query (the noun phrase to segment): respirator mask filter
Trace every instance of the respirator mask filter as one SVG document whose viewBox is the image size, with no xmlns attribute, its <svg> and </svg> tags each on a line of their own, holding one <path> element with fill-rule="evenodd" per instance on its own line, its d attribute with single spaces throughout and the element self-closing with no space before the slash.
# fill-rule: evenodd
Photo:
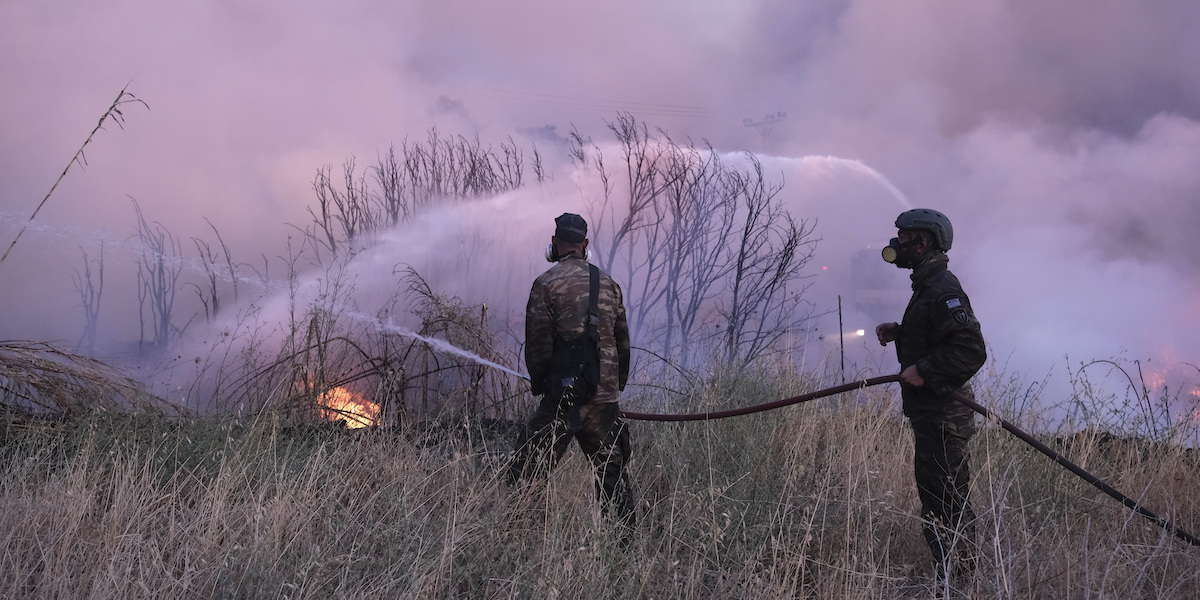
<svg viewBox="0 0 1200 600">
<path fill-rule="evenodd" d="M 909 266 L 908 261 L 901 257 L 901 252 L 914 244 L 916 240 L 901 243 L 896 237 L 890 239 L 888 245 L 883 248 L 881 253 L 884 261 L 902 268 Z"/>
<path fill-rule="evenodd" d="M 567 256 L 575 253 L 574 249 L 566 254 L 568 255 L 561 255 L 557 254 L 554 244 L 552 243 L 547 245 L 544 256 L 547 262 L 554 263 L 558 262 Z M 586 249 L 582 253 L 584 259 L 587 259 L 589 255 Z"/>
</svg>

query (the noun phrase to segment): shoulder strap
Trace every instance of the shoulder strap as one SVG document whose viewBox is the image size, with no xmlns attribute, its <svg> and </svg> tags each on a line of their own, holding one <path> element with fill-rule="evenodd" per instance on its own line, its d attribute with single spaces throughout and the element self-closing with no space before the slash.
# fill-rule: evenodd
<svg viewBox="0 0 1200 600">
<path fill-rule="evenodd" d="M 590 278 L 589 301 L 589 310 L 588 333 L 598 349 L 600 343 L 598 330 L 599 318 L 598 303 L 599 281 L 599 269 L 594 265 L 589 264 Z"/>
</svg>

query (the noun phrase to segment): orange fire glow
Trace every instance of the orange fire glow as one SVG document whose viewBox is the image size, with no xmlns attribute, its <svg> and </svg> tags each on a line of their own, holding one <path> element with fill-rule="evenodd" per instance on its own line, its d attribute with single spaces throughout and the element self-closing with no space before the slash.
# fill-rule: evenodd
<svg viewBox="0 0 1200 600">
<path fill-rule="evenodd" d="M 1150 390 L 1159 390 L 1163 388 L 1166 383 L 1166 373 L 1162 370 L 1152 370 L 1148 369 L 1143 372 L 1143 384 Z"/>
<path fill-rule="evenodd" d="M 320 403 L 322 416 L 330 421 L 343 420 L 348 428 L 361 428 L 376 424 L 379 417 L 379 405 L 363 399 L 358 395 L 343 387 L 336 387 L 322 394 Z"/>
</svg>

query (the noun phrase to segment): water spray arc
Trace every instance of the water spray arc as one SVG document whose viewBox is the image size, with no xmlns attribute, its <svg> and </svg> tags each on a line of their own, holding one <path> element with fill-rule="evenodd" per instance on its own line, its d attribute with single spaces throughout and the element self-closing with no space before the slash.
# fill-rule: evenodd
<svg viewBox="0 0 1200 600">
<path fill-rule="evenodd" d="M 883 174 L 860 161 L 833 156 L 808 155 L 799 159 L 802 165 L 811 166 L 817 169 L 827 171 L 833 168 L 843 168 L 868 177 L 881 184 L 897 201 L 905 210 L 913 208 L 912 204 L 902 192 Z"/>
<path fill-rule="evenodd" d="M 445 340 L 438 338 L 423 335 L 400 326 L 360 313 L 348 312 L 346 316 L 373 324 L 377 330 L 399 335 L 424 342 L 435 350 L 465 358 L 478 364 L 490 367 L 528 381 L 529 376 L 484 358 L 477 354 L 457 347 Z"/>
</svg>

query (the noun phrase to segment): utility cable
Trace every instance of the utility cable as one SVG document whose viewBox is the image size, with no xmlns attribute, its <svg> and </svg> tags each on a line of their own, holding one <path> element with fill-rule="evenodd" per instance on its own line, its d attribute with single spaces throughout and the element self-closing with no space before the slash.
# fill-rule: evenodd
<svg viewBox="0 0 1200 600">
<path fill-rule="evenodd" d="M 1045 455 L 1101 491 L 1192 546 L 1200 547 L 1200 541 L 1196 537 L 1144 507 L 1085 470 L 995 413 L 974 401 L 956 392 L 950 392 L 951 398 L 977 412 Z M 625 418 L 635 420 L 667 422 L 712 420 L 761 412 L 867 387 L 899 381 L 899 374 L 862 380 L 772 402 L 736 409 L 700 413 L 672 415 L 668 414 L 650 414 L 622 411 L 621 415 Z"/>
</svg>

